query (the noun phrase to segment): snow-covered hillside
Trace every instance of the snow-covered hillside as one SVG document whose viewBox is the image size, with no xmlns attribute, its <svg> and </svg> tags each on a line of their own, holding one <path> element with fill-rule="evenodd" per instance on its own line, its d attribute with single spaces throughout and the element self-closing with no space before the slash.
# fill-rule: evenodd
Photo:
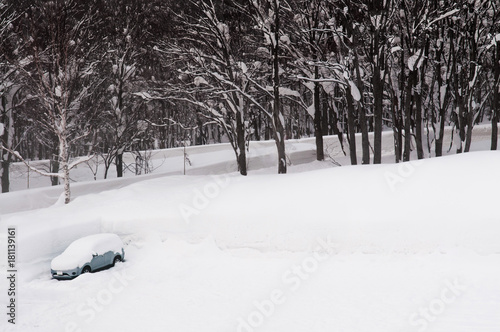
<svg viewBox="0 0 500 332">
<path fill-rule="evenodd" d="M 35 189 L 43 208 L 30 210 L 22 201 L 34 194 L 22 191 L 0 196 L 0 205 L 5 212 L 0 217 L 1 243 L 5 243 L 7 226 L 17 227 L 18 313 L 16 325 L 6 324 L 5 318 L 0 321 L 1 331 L 240 331 L 500 331 L 500 216 L 498 212 L 498 199 L 500 154 L 496 152 L 477 152 L 398 164 L 335 167 L 330 161 L 315 162 L 309 145 L 296 141 L 295 156 L 304 162 L 293 162 L 288 175 L 277 175 L 274 168 L 265 167 L 275 158 L 266 146 L 254 150 L 250 163 L 262 163 L 247 177 L 240 176 L 230 168 L 224 151 L 191 152 L 193 175 L 153 174 L 144 177 L 83 183 L 74 186 L 77 196 L 70 205 L 51 204 L 57 199 L 52 188 Z M 82 236 L 102 232 L 116 233 L 124 240 L 127 260 L 112 269 L 81 276 L 71 281 L 59 282 L 50 278 L 50 260 L 65 249 L 68 244 Z M 1 256 L 0 271 L 6 271 L 6 256 Z M 0 289 L 7 289 L 7 278 L 1 277 Z M 6 303 L 6 292 L 1 292 L 0 303 Z"/>
<path fill-rule="evenodd" d="M 115 167 L 110 168 L 107 181 L 103 181 L 104 169 L 101 158 L 93 159 L 88 163 L 81 164 L 71 171 L 72 189 L 72 198 L 105 190 L 116 189 L 147 179 L 179 174 L 198 175 L 226 174 L 237 170 L 234 153 L 229 143 L 200 146 L 189 146 L 185 149 L 179 148 L 151 151 L 143 153 L 143 157 L 148 156 L 149 174 L 135 176 L 135 155 L 128 153 L 124 155 L 124 163 L 128 166 L 123 178 L 117 180 Z M 22 163 L 14 163 L 11 168 L 11 191 L 10 195 L 2 195 L 0 203 L 0 215 L 15 212 L 51 206 L 58 201 L 62 192 L 62 187 L 46 188 L 51 186 L 50 178 L 32 172 Z M 292 173 L 306 171 L 311 169 L 336 167 L 337 164 L 345 166 L 350 165 L 347 142 L 344 142 L 344 151 L 337 136 L 325 136 L 324 140 L 325 154 L 328 163 L 309 165 L 316 160 L 315 138 L 307 138 L 286 141 L 287 161 L 292 166 L 288 172 Z M 277 166 L 276 146 L 274 141 L 251 141 L 247 155 L 247 165 L 250 175 L 258 173 L 276 173 L 270 169 Z M 491 125 L 476 125 L 473 132 L 472 151 L 488 150 L 490 145 Z M 383 135 L 382 157 L 383 163 L 394 163 L 393 132 L 387 130 Z M 362 154 L 361 143 L 361 135 L 357 133 L 356 140 L 358 162 L 360 163 Z M 444 146 L 450 146 L 452 128 L 446 126 Z M 48 169 L 48 161 L 35 161 L 30 164 L 42 169 Z M 446 155 L 454 155 L 456 148 L 454 147 L 445 152 Z M 370 132 L 370 143 L 373 147 L 373 136 Z M 411 159 L 416 159 L 415 151 Z M 92 181 L 95 175 L 97 181 Z"/>
</svg>

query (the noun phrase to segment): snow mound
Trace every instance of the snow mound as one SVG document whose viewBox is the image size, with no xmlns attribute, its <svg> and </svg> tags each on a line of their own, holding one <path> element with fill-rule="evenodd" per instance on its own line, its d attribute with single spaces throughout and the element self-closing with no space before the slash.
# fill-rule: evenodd
<svg viewBox="0 0 500 332">
<path fill-rule="evenodd" d="M 53 259 L 51 263 L 51 268 L 54 270 L 64 270 L 73 269 L 91 261 L 93 254 L 103 254 L 109 251 L 117 252 L 121 252 L 123 245 L 122 241 L 116 234 L 106 233 L 101 234 L 96 234 L 84 237 L 77 240 L 70 244 L 66 250 L 60 255 Z"/>
</svg>

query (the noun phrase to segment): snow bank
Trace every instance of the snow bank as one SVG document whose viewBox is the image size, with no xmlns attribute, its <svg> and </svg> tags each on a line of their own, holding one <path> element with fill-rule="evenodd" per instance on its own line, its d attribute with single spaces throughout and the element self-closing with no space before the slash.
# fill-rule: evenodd
<svg viewBox="0 0 500 332">
<path fill-rule="evenodd" d="M 194 228 L 202 229 L 210 224 L 209 229 L 220 244 L 227 247 L 250 246 L 268 250 L 305 250 L 319 236 L 331 236 L 345 251 L 380 252 L 412 252 L 441 250 L 445 251 L 457 247 L 466 247 L 479 252 L 487 253 L 500 252 L 500 243 L 494 239 L 500 237 L 500 218 L 496 210 L 497 198 L 490 192 L 500 184 L 500 175 L 496 169 L 500 161 L 500 154 L 496 152 L 477 152 L 463 155 L 392 165 L 344 167 L 297 174 L 290 174 L 285 177 L 266 175 L 256 178 L 245 178 L 227 188 L 201 213 L 189 218 Z"/>
<path fill-rule="evenodd" d="M 254 248 L 263 251 L 310 251 L 318 237 L 331 237 L 341 251 L 371 253 L 443 252 L 463 247 L 481 253 L 500 253 L 500 219 L 496 208 L 498 198 L 490 192 L 500 185 L 500 175 L 497 170 L 500 160 L 499 152 L 475 152 L 461 155 L 391 165 L 338 167 L 286 175 L 256 174 L 242 177 L 237 174 L 205 176 L 166 176 L 140 182 L 119 189 L 81 196 L 69 205 L 4 216 L 0 220 L 0 228 L 17 225 L 19 240 L 19 263 L 26 263 L 45 259 L 61 252 L 72 241 L 85 235 L 106 232 L 118 233 L 123 239 L 148 231 L 177 236 L 188 242 L 198 242 L 211 235 L 220 248 Z M 319 167 L 325 163 L 303 164 L 303 169 Z"/>
</svg>

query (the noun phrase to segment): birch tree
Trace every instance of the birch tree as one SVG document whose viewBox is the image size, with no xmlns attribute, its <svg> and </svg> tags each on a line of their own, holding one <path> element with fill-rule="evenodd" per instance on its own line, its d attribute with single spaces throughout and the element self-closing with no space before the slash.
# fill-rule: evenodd
<svg viewBox="0 0 500 332">
<path fill-rule="evenodd" d="M 15 148 L 14 144 L 15 130 L 15 113 L 14 109 L 21 90 L 21 85 L 5 80 L 0 85 L 0 146 L 1 170 L 1 180 L 2 192 L 8 192 L 10 187 L 10 173 L 9 171 L 12 160 L 12 155 L 11 151 Z"/>
<path fill-rule="evenodd" d="M 12 150 L 14 146 L 14 101 L 15 97 L 20 90 L 20 86 L 13 83 L 15 71 L 7 62 L 7 43 L 13 36 L 12 30 L 14 21 L 16 17 L 16 13 L 12 11 L 6 4 L 0 3 L 0 43 L 2 51 L 0 54 L 0 161 L 1 165 L 0 170 L 0 176 L 2 192 L 8 192 L 10 184 L 9 171 L 12 158 L 12 154 L 7 151 Z M 5 146 L 8 150 L 3 149 Z"/>
<path fill-rule="evenodd" d="M 43 128 L 57 137 L 60 168 L 60 173 L 54 174 L 40 173 L 61 178 L 64 183 L 64 202 L 69 203 L 71 198 L 70 185 L 70 171 L 76 164 L 70 162 L 70 146 L 90 133 L 89 120 L 92 116 L 92 110 L 85 112 L 82 108 L 82 103 L 90 95 L 92 87 L 96 85 L 94 78 L 94 68 L 96 64 L 93 53 L 94 48 L 90 42 L 93 38 L 91 28 L 94 23 L 93 13 L 84 6 L 72 1 L 53 1 L 48 3 L 42 2 L 36 2 L 26 10 L 26 14 L 19 23 L 26 25 L 31 33 L 24 49 L 26 57 L 16 62 L 16 69 L 20 71 L 38 102 L 38 106 L 43 112 L 43 117 L 37 119 Z M 17 157 L 22 159 L 22 155 L 16 154 Z"/>
</svg>

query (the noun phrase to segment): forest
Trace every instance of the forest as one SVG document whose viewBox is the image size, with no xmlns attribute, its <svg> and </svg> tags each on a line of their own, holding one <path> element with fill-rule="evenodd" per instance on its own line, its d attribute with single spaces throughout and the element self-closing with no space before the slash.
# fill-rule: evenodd
<svg viewBox="0 0 500 332">
<path fill-rule="evenodd" d="M 491 123 L 491 149 L 496 151 L 498 138 L 500 57 L 500 2 L 490 0 L 390 0 L 376 1 L 354 0 L 189 0 L 185 1 L 163 0 L 0 0 L 0 169 L 2 192 L 9 192 L 9 167 L 15 161 L 50 160 L 50 169 L 36 171 L 52 177 L 52 184 L 64 183 L 69 203 L 70 169 L 79 163 L 98 155 L 107 168 L 116 167 L 118 178 L 124 174 L 123 153 L 225 142 L 231 143 L 240 174 L 247 175 L 246 150 L 251 140 L 275 140 L 278 158 L 277 173 L 287 173 L 285 139 L 315 137 L 317 160 L 324 160 L 323 135 L 337 135 L 352 165 L 382 163 L 382 131 L 392 131 L 394 139 L 394 162 L 410 161 L 410 152 L 415 151 L 418 160 L 428 156 L 438 157 L 448 150 L 464 153 L 470 149 L 474 126 L 480 123 Z M 445 127 L 452 127 L 452 146 L 443 146 Z M 362 157 L 357 160 L 355 136 L 362 135 Z M 373 145 L 369 139 L 369 133 L 373 133 Z"/>
</svg>

